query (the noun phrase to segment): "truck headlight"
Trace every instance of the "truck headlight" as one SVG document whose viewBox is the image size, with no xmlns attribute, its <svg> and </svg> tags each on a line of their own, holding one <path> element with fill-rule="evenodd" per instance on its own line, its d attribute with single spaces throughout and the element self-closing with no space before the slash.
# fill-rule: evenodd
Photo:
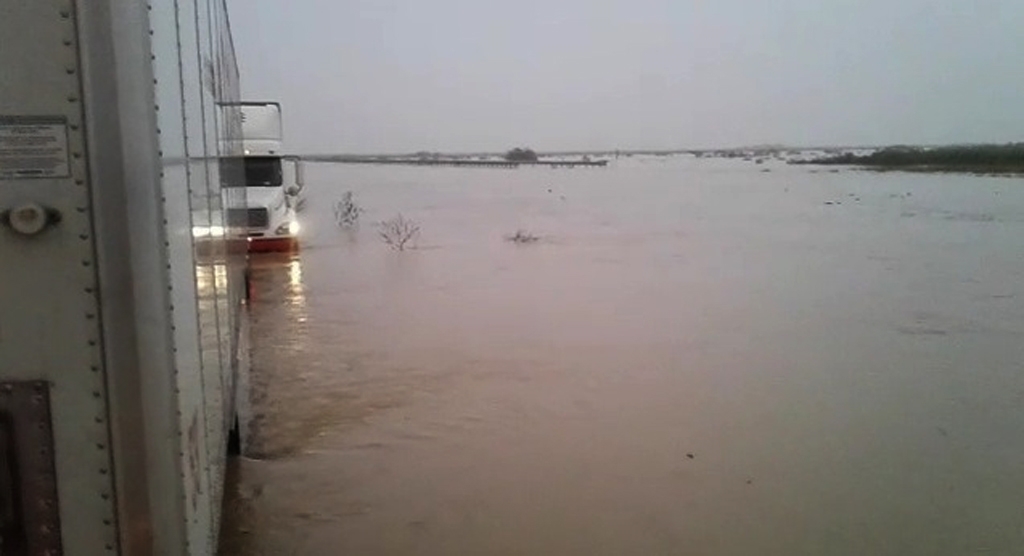
<svg viewBox="0 0 1024 556">
<path fill-rule="evenodd" d="M 292 221 L 281 225 L 276 228 L 275 234 L 280 235 L 285 235 L 285 234 L 293 236 L 297 235 L 300 231 L 301 227 L 297 221 Z"/>
<path fill-rule="evenodd" d="M 223 237 L 225 234 L 225 228 L 222 226 L 199 226 L 193 227 L 192 231 L 193 237 Z"/>
</svg>

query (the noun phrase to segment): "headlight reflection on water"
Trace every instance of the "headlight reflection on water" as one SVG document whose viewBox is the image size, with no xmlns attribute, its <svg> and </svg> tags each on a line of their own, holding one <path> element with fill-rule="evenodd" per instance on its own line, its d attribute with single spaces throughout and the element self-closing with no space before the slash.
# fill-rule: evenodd
<svg viewBox="0 0 1024 556">
<path fill-rule="evenodd" d="M 301 262 L 298 260 L 289 261 L 288 267 L 289 283 L 292 289 L 292 293 L 297 295 L 301 293 L 302 283 L 302 271 Z"/>
</svg>

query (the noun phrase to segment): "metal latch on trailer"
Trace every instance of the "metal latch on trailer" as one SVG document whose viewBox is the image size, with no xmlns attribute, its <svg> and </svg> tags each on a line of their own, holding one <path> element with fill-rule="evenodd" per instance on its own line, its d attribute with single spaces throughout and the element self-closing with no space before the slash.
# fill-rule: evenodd
<svg viewBox="0 0 1024 556">
<path fill-rule="evenodd" d="M 58 556 L 62 554 L 49 392 L 49 384 L 44 381 L 21 381 L 17 382 L 0 382 L 0 556 Z"/>
<path fill-rule="evenodd" d="M 29 236 L 38 234 L 50 226 L 59 223 L 62 218 L 60 212 L 54 209 L 48 208 L 35 203 L 24 203 L 7 210 L 0 210 L 0 224 L 10 227 L 14 231 L 22 235 Z"/>
</svg>

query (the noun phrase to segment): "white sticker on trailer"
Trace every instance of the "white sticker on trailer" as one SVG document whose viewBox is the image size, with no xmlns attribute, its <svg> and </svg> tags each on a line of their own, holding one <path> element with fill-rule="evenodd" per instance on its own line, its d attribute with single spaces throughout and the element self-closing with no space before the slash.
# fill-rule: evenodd
<svg viewBox="0 0 1024 556">
<path fill-rule="evenodd" d="M 0 179 L 51 178 L 70 177 L 70 167 L 67 124 L 66 119 L 60 116 L 0 116 Z"/>
</svg>

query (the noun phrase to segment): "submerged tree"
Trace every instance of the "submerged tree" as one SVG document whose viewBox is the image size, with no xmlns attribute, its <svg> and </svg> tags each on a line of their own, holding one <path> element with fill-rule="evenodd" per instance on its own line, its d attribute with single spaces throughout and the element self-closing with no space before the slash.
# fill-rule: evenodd
<svg viewBox="0 0 1024 556">
<path fill-rule="evenodd" d="M 540 241 L 541 237 L 533 234 L 526 230 L 518 229 L 515 233 L 506 236 L 507 241 L 518 244 L 528 244 Z"/>
<path fill-rule="evenodd" d="M 407 219 L 399 214 L 389 220 L 378 222 L 379 227 L 378 232 L 383 241 L 395 250 L 404 251 L 406 246 L 414 237 L 418 235 L 420 228 L 414 221 Z"/>
<path fill-rule="evenodd" d="M 364 210 L 354 201 L 352 191 L 348 191 L 343 194 L 342 199 L 335 203 L 334 210 L 334 214 L 337 225 L 344 228 L 349 228 L 357 224 L 359 216 Z"/>
</svg>

